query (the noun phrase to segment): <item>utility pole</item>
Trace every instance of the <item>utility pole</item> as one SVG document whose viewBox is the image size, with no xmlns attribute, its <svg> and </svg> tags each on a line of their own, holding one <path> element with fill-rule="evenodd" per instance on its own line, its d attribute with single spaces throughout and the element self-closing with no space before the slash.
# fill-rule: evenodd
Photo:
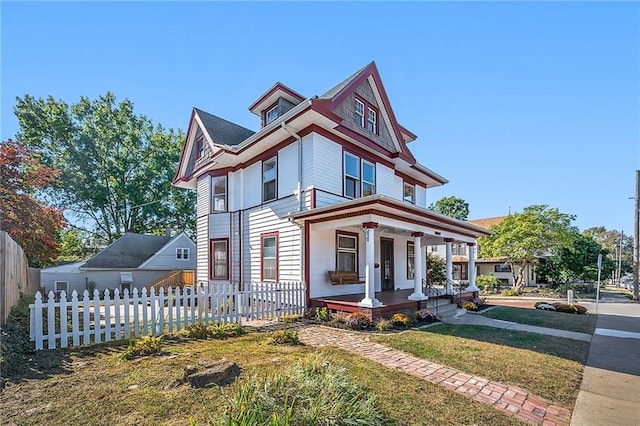
<svg viewBox="0 0 640 426">
<path fill-rule="evenodd" d="M 616 287 L 620 287 L 621 278 L 621 274 L 622 256 L 622 252 L 624 237 L 624 231 L 621 231 L 620 238 L 619 256 L 618 261 L 618 275 L 617 280 Z"/>
<path fill-rule="evenodd" d="M 635 197 L 634 220 L 634 236 L 633 259 L 633 272 L 634 294 L 634 300 L 638 300 L 639 294 L 639 271 L 640 249 L 640 170 L 636 170 L 636 186 Z"/>
</svg>

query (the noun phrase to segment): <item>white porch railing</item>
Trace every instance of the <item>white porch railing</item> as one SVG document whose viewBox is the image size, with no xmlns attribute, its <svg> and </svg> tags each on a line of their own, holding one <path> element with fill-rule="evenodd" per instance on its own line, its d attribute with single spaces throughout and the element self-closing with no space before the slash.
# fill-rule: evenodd
<svg viewBox="0 0 640 426">
<path fill-rule="evenodd" d="M 45 343 L 48 349 L 62 348 L 125 339 L 135 336 L 152 334 L 157 336 L 165 332 L 179 331 L 197 323 L 223 323 L 234 322 L 241 323 L 243 316 L 245 321 L 257 319 L 280 319 L 281 315 L 303 314 L 306 306 L 305 286 L 299 282 L 283 282 L 279 283 L 252 283 L 244 290 L 240 290 L 237 284 L 224 283 L 205 286 L 179 288 L 156 291 L 152 288 L 149 292 L 143 288 L 140 292 L 135 288 L 131 294 L 126 289 L 122 295 L 118 290 L 100 292 L 96 289 L 92 296 L 86 289 L 80 298 L 75 290 L 69 299 L 64 291 L 59 294 L 59 301 L 53 292 L 48 293 L 46 303 L 39 291 L 35 297 L 35 303 L 30 305 L 30 339 L 35 343 L 35 350 L 44 349 Z"/>
</svg>

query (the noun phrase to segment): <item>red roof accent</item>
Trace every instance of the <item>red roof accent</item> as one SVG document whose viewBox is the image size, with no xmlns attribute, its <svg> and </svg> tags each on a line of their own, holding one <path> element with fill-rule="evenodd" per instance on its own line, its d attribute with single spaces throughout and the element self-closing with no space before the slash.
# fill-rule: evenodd
<svg viewBox="0 0 640 426">
<path fill-rule="evenodd" d="M 299 100 L 301 102 L 306 98 L 278 81 L 273 86 L 248 107 L 249 110 L 253 112 L 254 109 L 268 98 L 273 94 L 279 90 L 280 90 Z"/>
</svg>

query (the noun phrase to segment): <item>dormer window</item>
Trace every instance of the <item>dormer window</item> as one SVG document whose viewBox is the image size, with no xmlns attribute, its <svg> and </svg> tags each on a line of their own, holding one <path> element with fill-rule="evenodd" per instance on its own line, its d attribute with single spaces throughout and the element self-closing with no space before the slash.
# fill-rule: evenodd
<svg viewBox="0 0 640 426">
<path fill-rule="evenodd" d="M 377 117 L 378 111 L 376 107 L 371 104 L 360 97 L 356 97 L 354 107 L 354 120 L 357 125 L 367 129 L 374 134 L 378 134 L 378 130 Z"/>
<path fill-rule="evenodd" d="M 278 107 L 277 105 L 272 108 L 266 112 L 265 117 L 265 125 L 267 125 L 274 121 L 279 115 L 278 112 Z"/>
<path fill-rule="evenodd" d="M 198 159 L 203 158 L 205 149 L 204 150 L 205 145 L 204 141 L 204 137 L 200 137 L 196 142 L 198 157 L 197 156 Z"/>
</svg>

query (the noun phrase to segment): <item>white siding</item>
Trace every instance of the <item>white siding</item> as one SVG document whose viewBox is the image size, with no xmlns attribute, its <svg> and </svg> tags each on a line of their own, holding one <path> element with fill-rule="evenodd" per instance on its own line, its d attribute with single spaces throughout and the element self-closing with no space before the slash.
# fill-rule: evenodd
<svg viewBox="0 0 640 426">
<path fill-rule="evenodd" d="M 243 175 L 242 186 L 241 190 L 243 190 L 243 203 L 242 208 L 246 209 L 260 204 L 262 199 L 262 162 L 258 162 L 243 170 Z"/>
<path fill-rule="evenodd" d="M 197 184 L 197 217 L 199 217 L 208 214 L 210 210 L 210 188 L 211 178 L 208 176 L 203 176 L 198 179 Z"/>
<path fill-rule="evenodd" d="M 298 183 L 298 141 L 284 148 L 278 152 L 277 168 L 278 182 L 278 198 L 283 198 L 296 192 Z"/>
<path fill-rule="evenodd" d="M 208 244 L 209 240 L 208 227 L 208 214 L 197 218 L 196 228 L 197 232 L 196 239 L 196 267 L 197 271 L 196 276 L 196 283 L 208 281 Z"/>
<path fill-rule="evenodd" d="M 270 232 L 278 232 L 279 247 L 278 252 L 279 279 L 284 281 L 301 279 L 300 244 L 300 228 L 283 217 L 297 209 L 297 200 L 294 196 L 289 198 L 269 203 L 263 206 L 248 210 L 245 214 L 243 226 L 243 235 L 245 239 L 243 246 L 244 281 L 259 281 L 261 264 L 261 235 Z"/>
<path fill-rule="evenodd" d="M 310 188 L 316 186 L 316 181 L 313 175 L 313 152 L 314 148 L 313 137 L 313 133 L 302 138 L 303 145 L 302 148 L 302 188 Z"/>
<path fill-rule="evenodd" d="M 142 265 L 141 269 L 170 270 L 178 269 L 189 270 L 194 270 L 196 267 L 196 246 L 183 232 L 173 239 L 164 247 L 160 251 L 150 258 Z M 189 258 L 186 260 L 180 260 L 176 259 L 176 248 L 189 248 Z"/>
<path fill-rule="evenodd" d="M 397 187 L 396 178 L 394 171 L 388 167 L 384 166 L 383 164 L 377 163 L 376 166 L 376 193 L 379 194 L 397 199 L 402 195 L 401 188 L 402 183 L 400 183 L 400 188 Z"/>
<path fill-rule="evenodd" d="M 322 136 L 314 134 L 313 141 L 313 185 L 317 188 L 336 194 L 343 194 L 342 146 Z"/>
<path fill-rule="evenodd" d="M 425 208 L 427 207 L 426 200 L 426 188 L 417 185 L 415 186 L 416 190 L 416 206 L 420 207 Z"/>
<path fill-rule="evenodd" d="M 316 207 L 322 207 L 349 200 L 347 198 L 332 194 L 319 190 L 316 193 Z"/>
</svg>

